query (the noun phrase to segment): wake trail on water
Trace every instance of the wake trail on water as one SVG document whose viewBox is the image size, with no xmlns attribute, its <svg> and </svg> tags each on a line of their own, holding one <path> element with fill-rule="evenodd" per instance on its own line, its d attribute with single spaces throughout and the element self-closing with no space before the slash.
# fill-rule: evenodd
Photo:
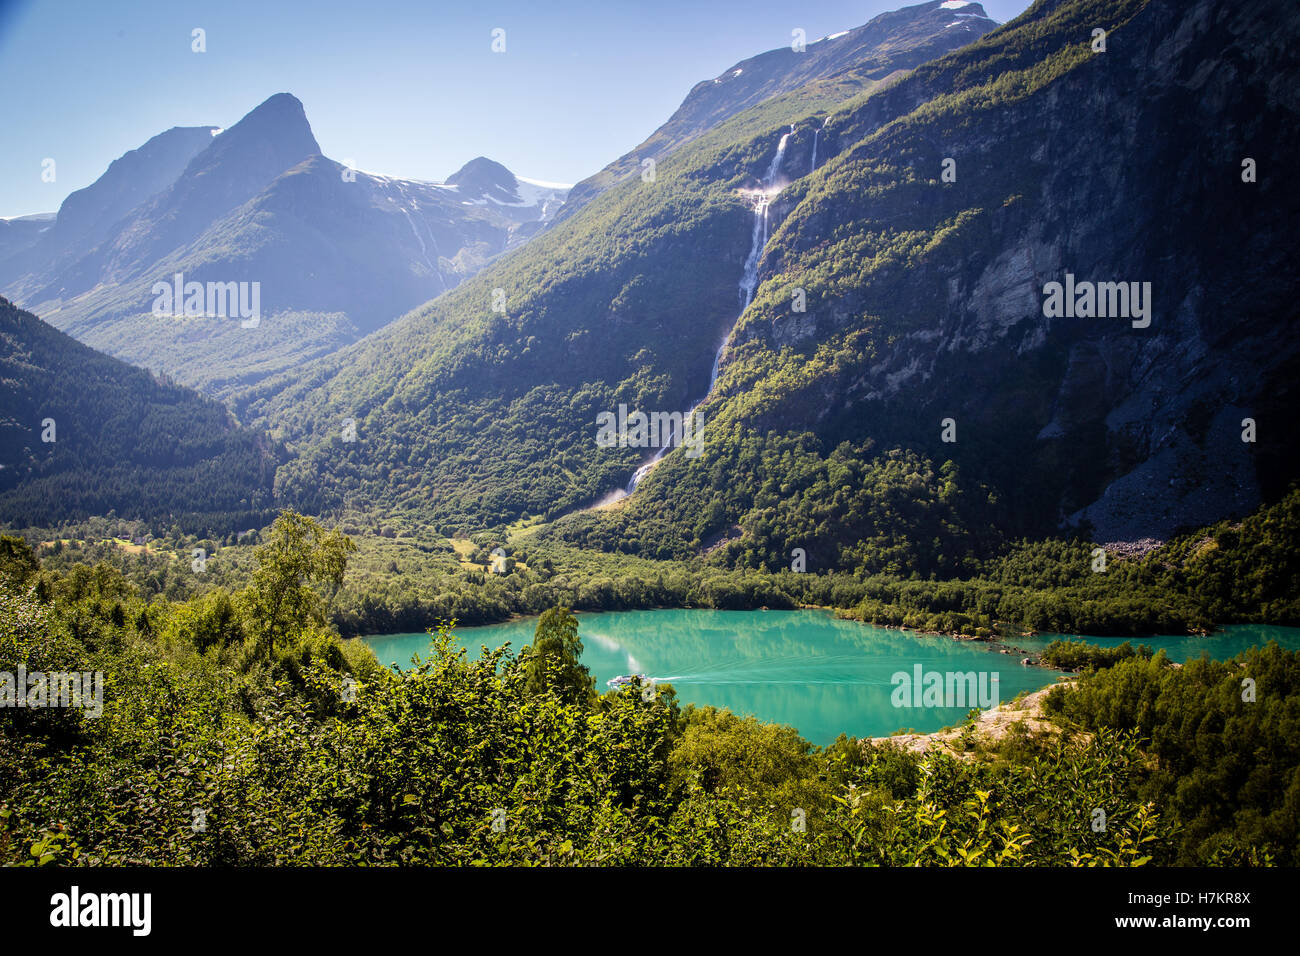
<svg viewBox="0 0 1300 956">
<path fill-rule="evenodd" d="M 892 681 L 882 678 L 849 677 L 817 678 L 786 677 L 782 678 L 759 677 L 747 678 L 736 676 L 706 675 L 700 675 L 650 678 L 656 683 L 695 684 L 718 686 L 785 685 L 810 686 L 814 685 L 845 686 L 892 686 Z"/>
<path fill-rule="evenodd" d="M 696 669 L 670 676 L 651 678 L 657 682 L 721 685 L 845 685 L 884 686 L 893 683 L 888 677 L 852 672 L 851 665 L 864 665 L 863 657 L 850 655 L 837 655 L 812 661 L 796 658 L 783 658 L 760 662 L 743 661 L 729 662 L 706 668 Z M 827 670 L 839 669 L 851 670 L 846 673 L 825 674 Z"/>
</svg>

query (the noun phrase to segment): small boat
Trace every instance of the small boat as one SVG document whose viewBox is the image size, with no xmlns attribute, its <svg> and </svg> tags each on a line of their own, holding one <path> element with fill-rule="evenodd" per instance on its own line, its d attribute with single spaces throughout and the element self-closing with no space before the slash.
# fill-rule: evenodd
<svg viewBox="0 0 1300 956">
<path fill-rule="evenodd" d="M 620 688 L 630 686 L 635 682 L 645 684 L 652 683 L 647 675 L 641 674 L 635 675 L 619 675 L 607 681 L 607 686 L 613 688 Z"/>
</svg>

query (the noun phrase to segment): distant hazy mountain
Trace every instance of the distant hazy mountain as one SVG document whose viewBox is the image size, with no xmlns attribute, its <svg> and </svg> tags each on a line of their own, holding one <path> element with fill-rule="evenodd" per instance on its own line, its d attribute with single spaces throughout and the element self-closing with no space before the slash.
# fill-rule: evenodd
<svg viewBox="0 0 1300 956">
<path fill-rule="evenodd" d="M 790 45 L 743 60 L 716 77 L 696 83 L 675 113 L 639 146 L 594 175 L 576 184 L 556 221 L 566 218 L 609 186 L 639 172 L 645 159 L 657 160 L 746 109 L 771 98 L 823 81 L 829 86 L 868 88 L 872 83 L 888 79 L 971 41 L 997 26 L 979 3 L 962 0 L 936 0 L 881 14 L 864 25 L 819 39 L 792 36 Z M 802 38 L 802 50 L 795 49 Z"/>
<path fill-rule="evenodd" d="M 500 214 L 517 222 L 507 244 L 509 248 L 520 244 L 553 218 L 562 207 L 571 187 L 563 184 L 550 183 L 517 177 L 502 165 L 484 157 L 472 160 L 447 179 L 443 188 L 454 188 L 461 203 L 483 206 L 490 204 Z"/>
<path fill-rule="evenodd" d="M 289 94 L 276 94 L 224 132 L 210 127 L 171 129 L 115 162 L 96 183 L 67 197 L 52 227 L 39 233 L 9 221 L 0 232 L 0 289 L 78 339 L 133 363 L 160 370 L 217 394 L 338 348 L 457 284 L 499 253 L 524 241 L 561 204 L 568 187 L 520 180 L 500 165 L 482 158 L 471 161 L 444 185 L 385 177 L 352 170 L 321 155 L 300 102 Z M 178 272 L 187 283 L 258 283 L 261 321 L 251 328 L 231 319 L 158 317 L 152 313 L 155 282 L 171 283 Z"/>
<path fill-rule="evenodd" d="M 55 218 L 54 212 L 29 216 L 0 219 L 0 262 L 34 246 L 53 226 Z"/>
<path fill-rule="evenodd" d="M 110 236 L 115 225 L 134 208 L 173 184 L 194 158 L 213 144 L 213 136 L 220 131 L 215 127 L 175 127 L 151 139 L 142 146 L 113 162 L 103 176 L 90 186 L 69 195 L 60 208 L 53 234 L 67 248 L 78 242 L 93 246 Z"/>
<path fill-rule="evenodd" d="M 174 183 L 192 159 L 211 144 L 216 127 L 176 127 L 152 138 L 142 146 L 115 160 L 94 184 L 68 195 L 56 216 L 50 215 L 49 228 L 30 235 L 27 243 L 9 248 L 0 245 L 0 276 L 8 283 L 22 274 L 54 276 L 78 260 L 113 233 L 113 229 L 126 214 Z"/>
</svg>

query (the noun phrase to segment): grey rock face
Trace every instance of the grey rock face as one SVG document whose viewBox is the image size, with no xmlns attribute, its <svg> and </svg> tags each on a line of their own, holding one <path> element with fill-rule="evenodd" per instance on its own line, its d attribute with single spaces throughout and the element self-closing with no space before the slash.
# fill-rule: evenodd
<svg viewBox="0 0 1300 956">
<path fill-rule="evenodd" d="M 806 351 L 838 333 L 832 314 L 848 315 L 847 329 L 872 329 L 879 349 L 869 362 L 820 386 L 816 411 L 787 412 L 783 424 L 833 420 L 842 434 L 922 447 L 1026 495 L 1024 508 L 1051 522 L 1086 523 L 1104 540 L 1160 539 L 1186 527 L 1246 513 L 1300 475 L 1292 442 L 1300 361 L 1299 308 L 1300 193 L 1290 182 L 1289 160 L 1300 148 L 1297 95 L 1290 50 L 1300 39 L 1300 8 L 1290 3 L 1153 2 L 1110 35 L 1107 49 L 1032 92 L 951 120 L 942 110 L 893 124 L 925 97 L 925 70 L 828 124 L 825 172 L 845 181 L 891 167 L 931 185 L 882 191 L 868 203 L 842 192 L 835 203 L 796 203 L 764 266 L 766 274 L 825 268 L 817 256 L 829 234 L 861 232 L 954 234 L 904 267 L 880 266 L 859 286 L 815 303 L 800 323 L 759 313 L 748 320 L 737 338 Z M 1150 325 L 1135 328 L 1136 317 L 1048 317 L 1044 313 L 1046 283 L 1064 281 L 1067 272 L 1081 281 L 1151 283 Z M 939 445 L 930 437 L 948 414 L 962 422 L 969 444 Z M 940 160 L 958 156 L 957 182 L 938 183 Z M 1242 181 L 1246 156 L 1270 169 L 1255 182 Z M 1242 442 L 1244 418 L 1259 422 L 1258 441 Z"/>
</svg>

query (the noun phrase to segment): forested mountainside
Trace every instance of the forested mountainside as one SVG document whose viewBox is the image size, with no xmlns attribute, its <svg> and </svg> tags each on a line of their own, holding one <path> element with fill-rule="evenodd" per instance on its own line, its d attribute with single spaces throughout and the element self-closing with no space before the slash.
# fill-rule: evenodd
<svg viewBox="0 0 1300 956">
<path fill-rule="evenodd" d="M 248 395 L 241 408 L 290 444 L 296 456 L 280 473 L 283 493 L 313 512 L 382 510 L 395 523 L 480 527 L 530 516 L 557 517 L 620 490 L 654 449 L 598 446 L 596 416 L 619 408 L 685 411 L 707 394 L 703 455 L 669 452 L 625 502 L 560 521 L 545 532 L 582 545 L 669 557 L 740 539 L 760 564 L 801 546 L 818 567 L 881 567 L 861 541 L 897 537 L 919 542 L 925 568 L 983 553 L 1007 536 L 1049 533 L 1075 521 L 1103 542 L 1158 538 L 1278 499 L 1297 472 L 1285 435 L 1293 402 L 1295 272 L 1295 195 L 1272 170 L 1296 137 L 1294 94 L 1281 82 L 1299 14 L 1284 3 L 1049 0 L 965 47 L 839 103 L 785 95 L 744 111 L 664 158 L 651 181 L 635 178 L 608 190 L 524 249 L 367 341 Z M 1130 317 L 1047 316 L 1049 283 L 1136 282 Z M 358 441 L 342 441 L 343 420 L 356 419 Z"/>
<path fill-rule="evenodd" d="M 520 180 L 502 166 L 480 157 L 442 184 L 372 175 L 322 156 L 300 101 L 288 94 L 276 94 L 227 130 L 205 127 L 172 129 L 116 161 L 97 182 L 67 197 L 52 227 L 39 232 L 8 223 L 0 238 L 0 291 L 80 340 L 110 354 L 221 396 L 275 372 L 330 353 L 451 287 L 505 249 L 521 245 L 560 207 L 567 188 Z M 257 283 L 259 322 L 245 326 L 226 308 L 224 321 L 205 301 L 201 316 L 154 315 L 155 282 L 172 283 L 179 272 L 186 282 Z M 458 177 L 472 178 L 478 187 L 463 194 Z M 485 175 L 494 191 L 482 193 Z"/>
<path fill-rule="evenodd" d="M 1296 146 L 1296 97 L 1279 86 L 1300 18 L 1289 4 L 1134 3 L 1036 5 L 1022 30 L 1007 30 L 936 65 L 936 71 L 978 69 L 997 80 L 933 96 L 924 70 L 860 109 L 833 116 L 826 129 L 829 149 L 846 148 L 820 176 L 800 181 L 777 201 L 790 211 L 763 262 L 771 277 L 735 331 L 736 360 L 725 393 L 749 392 L 739 419 L 758 432 L 812 428 L 827 441 L 872 439 L 944 457 L 1015 497 L 1018 508 L 1045 520 L 1088 520 L 1102 541 L 1152 536 L 1249 510 L 1263 495 L 1274 500 L 1297 474 L 1286 431 L 1295 403 L 1297 279 L 1285 263 L 1296 259 L 1297 194 L 1279 177 L 1258 176 L 1257 168 Z M 1085 316 L 1047 317 L 1049 282 L 1069 283 L 1141 282 L 1148 314 Z M 1106 29 L 1104 53 L 1089 43 L 1056 45 L 1052 39 L 1090 33 Z M 811 303 L 805 315 L 790 314 L 790 286 L 805 286 Z M 959 423 L 956 443 L 940 443 L 945 416 Z M 939 172 L 947 156 L 956 159 L 956 182 L 943 183 Z M 1259 424 L 1258 441 L 1242 441 L 1246 417 Z M 766 394 L 796 371 L 799 387 Z"/>
<path fill-rule="evenodd" d="M 284 453 L 261 434 L 237 427 L 222 404 L 92 350 L 0 297 L 0 522 L 22 526 L 117 512 L 187 529 L 260 525 L 273 515 L 272 479 Z"/>
</svg>

